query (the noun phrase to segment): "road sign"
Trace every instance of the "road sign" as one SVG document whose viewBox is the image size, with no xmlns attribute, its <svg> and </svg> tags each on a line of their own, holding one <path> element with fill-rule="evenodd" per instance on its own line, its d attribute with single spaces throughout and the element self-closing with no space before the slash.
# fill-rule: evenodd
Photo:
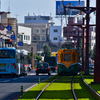
<svg viewBox="0 0 100 100">
<path fill-rule="evenodd" d="M 15 40 L 15 35 L 11 35 L 11 39 L 14 40 Z"/>
<path fill-rule="evenodd" d="M 5 39 L 0 39 L 0 42 L 3 42 L 4 40 Z"/>
<path fill-rule="evenodd" d="M 18 46 L 23 46 L 23 42 L 18 42 Z"/>
<path fill-rule="evenodd" d="M 4 30 L 5 28 L 5 26 L 1 25 L 0 26 L 0 30 Z"/>
<path fill-rule="evenodd" d="M 9 25 L 6 27 L 8 31 L 11 31 L 12 30 L 12 26 Z"/>
<path fill-rule="evenodd" d="M 12 31 L 7 31 L 8 34 L 12 34 Z"/>
</svg>

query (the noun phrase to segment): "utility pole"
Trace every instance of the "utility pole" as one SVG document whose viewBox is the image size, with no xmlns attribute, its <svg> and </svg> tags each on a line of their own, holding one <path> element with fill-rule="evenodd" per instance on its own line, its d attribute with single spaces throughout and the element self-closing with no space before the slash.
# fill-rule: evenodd
<svg viewBox="0 0 100 100">
<path fill-rule="evenodd" d="M 97 9 L 94 7 L 89 7 L 89 0 L 87 0 L 87 6 L 85 7 L 68 7 L 71 9 L 75 9 L 83 11 L 85 14 L 86 12 L 86 54 L 85 67 L 85 74 L 88 75 L 89 73 L 89 25 L 90 27 L 89 22 L 89 14 Z"/>
<path fill-rule="evenodd" d="M 89 0 L 87 0 L 87 5 L 86 18 L 86 55 L 85 68 L 85 74 L 88 75 L 89 73 L 89 13 L 90 15 L 89 6 Z"/>
<path fill-rule="evenodd" d="M 96 0 L 96 43 L 95 56 L 94 69 L 94 83 L 100 83 L 100 10 L 99 12 L 100 8 L 100 0 Z"/>
<path fill-rule="evenodd" d="M 83 37 L 82 42 L 82 71 L 86 70 L 84 68 L 84 28 L 83 26 L 83 30 L 82 39 Z M 84 26 L 84 22 L 85 18 L 83 16 L 83 24 Z"/>
</svg>

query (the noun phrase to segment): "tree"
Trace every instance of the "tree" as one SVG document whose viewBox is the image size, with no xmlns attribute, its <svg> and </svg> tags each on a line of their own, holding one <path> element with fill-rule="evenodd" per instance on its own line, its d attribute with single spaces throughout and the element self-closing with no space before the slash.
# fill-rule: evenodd
<svg viewBox="0 0 100 100">
<path fill-rule="evenodd" d="M 42 61 L 42 57 L 38 55 L 35 53 L 34 54 L 34 60 L 37 59 L 38 63 L 41 59 Z"/>
<path fill-rule="evenodd" d="M 44 57 L 48 57 L 51 56 L 52 52 L 51 54 L 51 48 L 46 44 L 43 49 L 43 54 L 46 56 Z"/>
</svg>

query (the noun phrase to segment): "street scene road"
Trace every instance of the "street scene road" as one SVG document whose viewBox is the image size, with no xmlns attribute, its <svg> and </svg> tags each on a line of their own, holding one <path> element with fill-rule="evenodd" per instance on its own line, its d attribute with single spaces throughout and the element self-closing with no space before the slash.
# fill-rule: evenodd
<svg viewBox="0 0 100 100">
<path fill-rule="evenodd" d="M 35 71 L 36 70 L 33 70 L 29 72 L 28 75 L 24 76 L 21 76 L 17 78 L 8 77 L 4 77 L 0 78 L 0 88 L 1 86 L 0 91 L 0 100 L 7 100 L 11 99 L 9 100 L 13 99 L 19 95 L 21 91 L 21 86 L 23 86 L 23 91 L 30 89 L 30 87 L 31 87 L 36 84 L 38 83 L 39 76 L 40 78 L 40 82 L 41 82 L 46 79 L 52 76 L 53 75 L 55 75 L 55 73 L 50 74 L 52 75 L 44 74 L 39 74 L 37 77 Z"/>
</svg>

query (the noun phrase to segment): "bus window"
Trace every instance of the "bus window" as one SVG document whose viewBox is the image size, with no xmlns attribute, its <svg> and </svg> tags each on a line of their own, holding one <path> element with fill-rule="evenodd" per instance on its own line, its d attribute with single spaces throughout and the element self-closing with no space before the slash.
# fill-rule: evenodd
<svg viewBox="0 0 100 100">
<path fill-rule="evenodd" d="M 0 59 L 3 58 L 15 58 L 15 51 L 13 50 L 0 50 Z"/>
</svg>

